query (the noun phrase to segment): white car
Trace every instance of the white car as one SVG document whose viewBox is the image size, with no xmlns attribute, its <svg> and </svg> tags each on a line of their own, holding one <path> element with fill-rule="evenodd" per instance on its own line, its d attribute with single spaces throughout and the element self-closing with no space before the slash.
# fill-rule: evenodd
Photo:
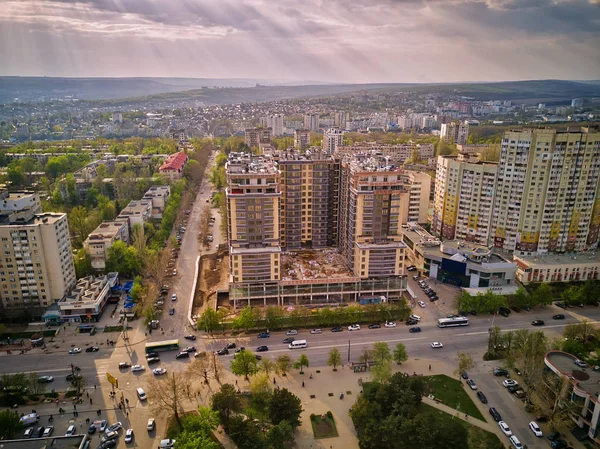
<svg viewBox="0 0 600 449">
<path fill-rule="evenodd" d="M 167 370 L 164 368 L 157 368 L 152 371 L 155 376 L 163 375 L 166 374 Z"/>
<path fill-rule="evenodd" d="M 298 331 L 294 329 L 292 330 L 288 330 L 286 333 L 286 335 L 290 336 L 291 335 L 297 335 L 298 333 Z"/>
<path fill-rule="evenodd" d="M 111 432 L 115 432 L 121 429 L 122 427 L 122 423 L 120 422 L 116 422 L 116 423 L 111 425 L 106 428 L 105 432 L 107 433 Z"/>
<path fill-rule="evenodd" d="M 443 348 L 443 344 L 440 342 L 432 342 L 431 345 L 432 348 Z"/>
<path fill-rule="evenodd" d="M 312 334 L 318 334 L 322 333 L 322 330 L 320 329 L 313 329 L 309 332 Z"/>
<path fill-rule="evenodd" d="M 74 425 L 69 425 L 66 431 L 65 436 L 71 436 L 75 434 L 77 430 L 76 426 Z"/>
<path fill-rule="evenodd" d="M 419 322 L 421 319 L 421 317 L 417 315 L 413 315 L 415 314 L 411 315 L 410 314 L 409 320 L 413 320 Z"/>
<path fill-rule="evenodd" d="M 503 381 L 503 383 L 504 387 L 508 388 L 509 387 L 518 385 L 518 382 L 514 380 L 510 379 L 507 379 Z"/>
<path fill-rule="evenodd" d="M 423 308 L 427 307 L 426 306 L 424 302 L 422 301 L 418 301 L 418 305 Z"/>
<path fill-rule="evenodd" d="M 51 376 L 40 376 L 38 379 L 39 382 L 42 383 L 48 383 L 53 382 L 54 378 Z"/>
<path fill-rule="evenodd" d="M 499 421 L 498 424 L 502 432 L 508 437 L 512 436 L 512 432 L 507 424 L 503 421 Z"/>
<path fill-rule="evenodd" d="M 172 294 L 171 299 L 172 301 L 176 301 L 177 299 L 177 294 Z"/>
<path fill-rule="evenodd" d="M 82 349 L 79 347 L 74 347 L 76 348 L 72 348 L 69 350 L 69 354 L 78 354 L 82 352 Z"/>
<path fill-rule="evenodd" d="M 583 368 L 587 367 L 587 366 L 586 362 L 585 362 L 581 360 L 578 359 L 574 361 L 575 364 L 580 367 L 585 367 Z"/>
<path fill-rule="evenodd" d="M 155 423 L 155 419 L 153 418 L 149 418 L 147 424 L 147 430 L 150 431 L 154 430 L 156 426 Z"/>
<path fill-rule="evenodd" d="M 360 326 L 359 324 L 356 324 L 348 326 L 348 330 L 351 331 L 355 331 L 360 330 Z"/>
<path fill-rule="evenodd" d="M 543 433 L 538 425 L 535 421 L 533 421 L 529 423 L 529 427 L 535 435 L 537 437 L 542 437 L 543 435 Z"/>
<path fill-rule="evenodd" d="M 396 323 L 394 322 L 386 322 L 384 326 L 388 328 L 392 328 L 396 327 Z"/>
<path fill-rule="evenodd" d="M 141 365 L 133 365 L 131 369 L 132 372 L 140 372 L 145 370 L 145 366 Z"/>
<path fill-rule="evenodd" d="M 468 378 L 467 383 L 472 390 L 477 390 L 477 386 L 474 380 L 473 379 L 469 379 Z"/>
<path fill-rule="evenodd" d="M 125 443 L 130 443 L 133 441 L 133 437 L 134 433 L 133 434 L 133 429 L 129 428 L 130 429 L 127 429 L 125 436 Z"/>
<path fill-rule="evenodd" d="M 54 426 L 48 426 L 44 429 L 42 437 L 50 437 L 52 434 L 54 430 Z"/>
</svg>

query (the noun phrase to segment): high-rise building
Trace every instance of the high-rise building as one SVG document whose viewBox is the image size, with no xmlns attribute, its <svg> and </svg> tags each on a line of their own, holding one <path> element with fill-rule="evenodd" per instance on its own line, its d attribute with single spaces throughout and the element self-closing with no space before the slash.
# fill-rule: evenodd
<svg viewBox="0 0 600 449">
<path fill-rule="evenodd" d="M 28 315 L 29 319 L 41 317 L 42 311 L 53 302 L 60 299 L 77 282 L 70 242 L 69 228 L 66 213 L 36 213 L 35 200 L 31 205 L 27 205 L 17 211 L 2 211 L 0 218 L 0 242 L 2 249 L 0 260 L 2 267 L 0 274 L 0 297 L 4 314 L 11 317 Z"/>
<path fill-rule="evenodd" d="M 339 111 L 335 113 L 334 118 L 334 126 L 339 127 L 339 129 L 344 130 L 346 129 L 346 126 L 348 118 L 348 113 L 345 111 Z"/>
<path fill-rule="evenodd" d="M 310 145 L 310 131 L 307 129 L 298 129 L 294 131 L 294 147 L 302 150 L 308 148 Z"/>
<path fill-rule="evenodd" d="M 403 208 L 403 213 L 401 217 L 401 224 L 412 223 L 427 223 L 428 219 L 429 200 L 431 191 L 431 179 L 430 175 L 426 173 L 406 170 L 402 176 L 405 185 L 408 190 L 408 207 Z"/>
<path fill-rule="evenodd" d="M 462 144 L 466 144 L 468 142 L 469 130 L 469 125 L 467 121 L 458 123 L 454 122 L 450 123 L 445 123 L 441 125 L 440 135 L 440 139 L 450 143 Z"/>
<path fill-rule="evenodd" d="M 348 267 L 360 278 L 401 275 L 404 271 L 404 256 L 406 245 L 402 242 L 400 212 L 401 194 L 406 191 L 403 183 L 401 170 L 390 166 L 388 158 L 372 154 L 356 154 L 345 156 L 341 163 L 340 176 L 339 233 L 339 249 Z"/>
<path fill-rule="evenodd" d="M 274 114 L 265 116 L 262 121 L 266 128 L 272 128 L 272 136 L 282 136 L 284 133 L 284 118 L 283 114 Z"/>
<path fill-rule="evenodd" d="M 320 118 L 318 113 L 312 113 L 308 114 L 304 114 L 304 128 L 309 130 L 310 131 L 318 131 L 320 126 Z"/>
<path fill-rule="evenodd" d="M 334 128 L 329 128 L 324 132 L 322 142 L 322 148 L 325 152 L 332 153 L 336 151 L 343 143 L 343 133 L 340 129 Z"/>
<path fill-rule="evenodd" d="M 600 131 L 596 128 L 583 128 L 578 132 L 547 129 L 508 131 L 503 135 L 495 196 L 491 241 L 497 248 L 521 254 L 576 252 L 597 249 L 599 240 L 600 218 L 599 178 L 600 174 Z"/>
<path fill-rule="evenodd" d="M 271 128 L 254 128 L 250 129 L 245 129 L 244 133 L 245 141 L 246 145 L 251 148 L 259 147 L 261 143 L 263 144 L 267 144 L 271 143 L 271 138 L 272 132 Z"/>
<path fill-rule="evenodd" d="M 463 161 L 454 156 L 438 156 L 435 182 L 433 215 L 431 229 L 433 233 L 446 239 L 459 239 L 484 245 L 488 244 L 494 199 L 494 191 L 498 164 L 494 163 L 471 162 Z"/>
<path fill-rule="evenodd" d="M 579 108 L 583 107 L 583 99 L 581 98 L 576 98 L 571 100 L 571 107 L 574 108 Z"/>
<path fill-rule="evenodd" d="M 254 157 L 247 153 L 230 153 L 226 166 L 227 186 L 228 228 L 230 271 L 233 282 L 260 282 L 277 281 L 280 277 L 280 258 L 281 252 L 279 228 L 279 215 L 281 194 L 280 187 L 280 173 L 274 160 L 264 157 Z"/>
<path fill-rule="evenodd" d="M 123 123 L 123 116 L 121 112 L 113 112 L 112 115 L 112 119 L 113 123 Z"/>
</svg>

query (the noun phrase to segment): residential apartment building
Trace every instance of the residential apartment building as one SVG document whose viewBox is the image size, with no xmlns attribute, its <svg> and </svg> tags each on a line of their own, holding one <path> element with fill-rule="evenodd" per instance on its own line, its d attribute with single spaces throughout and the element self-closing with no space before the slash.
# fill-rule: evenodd
<svg viewBox="0 0 600 449">
<path fill-rule="evenodd" d="M 283 114 L 272 114 L 265 117 L 261 118 L 262 125 L 266 128 L 271 128 L 273 136 L 282 136 L 284 133 L 284 118 Z"/>
<path fill-rule="evenodd" d="M 412 142 L 405 144 L 384 144 L 377 142 L 355 142 L 353 145 L 339 146 L 336 151 L 342 154 L 352 154 L 360 152 L 370 152 L 374 151 L 389 157 L 394 164 L 403 165 L 412 159 L 415 154 L 419 160 L 427 160 L 434 156 L 434 144 L 416 144 Z"/>
<path fill-rule="evenodd" d="M 359 278 L 400 275 L 404 273 L 404 254 L 406 246 L 402 241 L 399 230 L 401 225 L 400 216 L 401 193 L 406 192 L 400 170 L 389 163 L 387 158 L 379 155 L 366 153 L 359 153 L 352 155 L 347 155 L 342 159 L 340 173 L 339 238 L 339 246 L 341 254 L 350 270 Z"/>
<path fill-rule="evenodd" d="M 35 215 L 42 212 L 40 199 L 38 193 L 31 191 L 14 191 L 10 192 L 5 189 L 0 189 L 0 214 L 9 214 L 13 212 L 20 211 L 27 209 L 32 211 Z"/>
<path fill-rule="evenodd" d="M 146 222 L 151 218 L 153 206 L 152 201 L 148 200 L 141 200 L 137 201 L 131 201 L 121 212 L 116 219 L 118 221 L 127 221 L 128 219 L 130 230 L 129 228 L 130 233 L 135 225 L 139 225 L 143 227 Z"/>
<path fill-rule="evenodd" d="M 306 129 L 298 129 L 294 131 L 294 148 L 302 150 L 308 148 L 310 145 L 310 131 Z"/>
<path fill-rule="evenodd" d="M 401 176 L 403 183 L 408 188 L 408 207 L 404 208 L 405 212 L 401 217 L 401 224 L 409 223 L 427 223 L 431 189 L 431 179 L 430 175 L 426 173 L 406 170 Z"/>
<path fill-rule="evenodd" d="M 323 151 L 330 153 L 334 153 L 338 147 L 342 146 L 343 142 L 343 133 L 340 129 L 334 128 L 329 128 L 324 132 L 322 142 L 322 147 Z"/>
<path fill-rule="evenodd" d="M 320 126 L 320 117 L 318 113 L 312 113 L 308 114 L 304 114 L 304 128 L 309 130 L 310 131 L 318 131 Z"/>
<path fill-rule="evenodd" d="M 446 239 L 458 239 L 487 246 L 490 235 L 496 178 L 498 164 L 494 163 L 472 162 L 465 161 L 456 156 L 438 156 L 436 170 L 432 224 L 431 229 L 434 234 Z"/>
<path fill-rule="evenodd" d="M 458 122 L 460 123 L 453 122 L 441 125 L 440 135 L 440 139 L 445 141 L 449 143 L 464 144 L 468 143 L 469 129 L 469 123 L 465 121 L 466 122 Z"/>
<path fill-rule="evenodd" d="M 251 148 L 259 147 L 260 144 L 271 144 L 272 130 L 271 128 L 253 128 L 251 129 L 245 129 L 244 134 L 245 142 L 248 147 Z"/>
<path fill-rule="evenodd" d="M 533 282 L 567 282 L 591 280 L 597 280 L 600 272 L 600 254 L 593 252 L 573 254 L 548 254 L 527 256 L 519 255 L 515 255 L 514 259 L 517 264 L 517 277 L 521 283 L 525 284 Z"/>
<path fill-rule="evenodd" d="M 30 319 L 41 316 L 43 309 L 63 296 L 76 282 L 75 270 L 71 249 L 68 223 L 66 213 L 35 213 L 35 205 L 18 210 L 0 213 L 0 243 L 2 250 L 0 257 L 0 298 L 4 315 L 10 317 L 28 315 Z"/>
<path fill-rule="evenodd" d="M 170 186 L 152 186 L 144 195 L 142 200 L 152 202 L 152 208 L 151 217 L 154 219 L 161 219 L 166 206 L 168 200 L 170 196 Z"/>
<path fill-rule="evenodd" d="M 230 249 L 230 270 L 233 282 L 248 282 L 277 281 L 280 276 L 280 263 L 281 247 L 279 231 L 279 212 L 281 195 L 280 186 L 280 174 L 276 164 L 272 159 L 264 157 L 253 157 L 247 153 L 231 153 L 226 164 L 227 187 L 226 192 L 228 212 L 228 233 Z"/>
<path fill-rule="evenodd" d="M 176 152 L 178 153 L 171 154 L 164 162 L 159 169 L 160 174 L 164 175 L 166 177 L 171 181 L 179 179 L 183 176 L 183 169 L 189 158 L 185 153 L 181 152 Z"/>
<path fill-rule="evenodd" d="M 84 242 L 83 247 L 90 256 L 91 260 L 91 264 L 94 269 L 101 271 L 105 269 L 110 249 L 116 241 L 122 241 L 129 244 L 129 220 L 117 220 L 113 221 L 104 221 L 92 232 Z"/>
<path fill-rule="evenodd" d="M 339 129 L 344 130 L 346 129 L 347 122 L 349 118 L 349 114 L 345 111 L 336 111 L 334 117 L 334 126 L 338 127 Z"/>
<path fill-rule="evenodd" d="M 513 251 L 518 255 L 575 252 L 594 250 L 598 247 L 600 226 L 599 178 L 600 174 L 600 131 L 596 128 L 582 128 L 579 132 L 548 129 L 509 131 L 503 135 L 497 178 L 490 244 L 507 251 Z"/>
</svg>

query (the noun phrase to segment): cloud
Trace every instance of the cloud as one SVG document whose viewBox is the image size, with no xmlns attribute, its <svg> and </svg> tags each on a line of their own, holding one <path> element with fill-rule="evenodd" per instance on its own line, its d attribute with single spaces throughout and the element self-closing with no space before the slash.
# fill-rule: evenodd
<svg viewBox="0 0 600 449">
<path fill-rule="evenodd" d="M 568 78 L 600 78 L 600 8 L 597 0 L 302 0 L 147 0 L 0 0 L 0 57 L 5 62 L 0 67 L 0 74 L 24 75 L 256 77 L 265 78 L 320 79 L 339 82 L 416 81 L 426 78 L 440 81 L 563 77 Z"/>
</svg>

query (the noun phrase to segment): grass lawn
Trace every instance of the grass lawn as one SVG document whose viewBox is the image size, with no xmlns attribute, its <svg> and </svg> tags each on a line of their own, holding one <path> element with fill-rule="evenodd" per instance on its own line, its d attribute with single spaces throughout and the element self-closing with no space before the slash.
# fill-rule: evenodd
<svg viewBox="0 0 600 449">
<path fill-rule="evenodd" d="M 468 430 L 469 449 L 501 449 L 505 447 L 496 435 L 471 424 L 468 422 L 461 419 L 455 419 L 456 422 L 464 426 Z M 431 415 L 436 415 L 442 419 L 452 420 L 452 416 L 440 410 L 426 404 L 420 404 L 420 414 Z"/>
<path fill-rule="evenodd" d="M 463 387 L 462 383 L 456 379 L 453 379 L 445 375 L 436 375 L 432 376 L 426 376 L 425 380 L 429 383 L 432 395 L 441 400 L 443 404 L 455 409 L 459 408 L 459 413 L 464 413 L 481 420 L 486 421 Z"/>
<path fill-rule="evenodd" d="M 335 423 L 334 418 L 327 415 L 316 415 L 312 414 L 310 417 L 314 436 L 317 439 L 330 438 L 334 437 L 338 437 L 338 434 Z"/>
</svg>

